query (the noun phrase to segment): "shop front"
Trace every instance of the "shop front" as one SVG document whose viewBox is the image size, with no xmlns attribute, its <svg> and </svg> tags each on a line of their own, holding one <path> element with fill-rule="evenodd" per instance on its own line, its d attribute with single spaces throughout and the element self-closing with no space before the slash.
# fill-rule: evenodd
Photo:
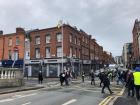
<svg viewBox="0 0 140 105">
<path fill-rule="evenodd" d="M 63 72 L 62 67 L 62 59 L 60 58 L 61 59 L 57 58 L 59 59 L 44 59 L 44 66 L 46 70 L 45 69 L 46 73 L 46 77 L 53 77 L 51 78 L 55 77 L 59 77 L 61 71 L 62 72 Z M 67 61 L 67 60 L 65 57 L 63 60 L 63 69 L 66 69 Z"/>
<path fill-rule="evenodd" d="M 89 74 L 91 70 L 91 60 L 83 60 L 83 70 L 87 76 L 88 74 L 89 76 Z"/>
<path fill-rule="evenodd" d="M 38 77 L 38 75 L 39 71 L 43 71 L 42 68 L 41 64 L 41 60 L 25 60 L 25 68 L 24 75 L 30 77 Z M 43 74 L 44 74 L 44 73 L 43 72 Z"/>
</svg>

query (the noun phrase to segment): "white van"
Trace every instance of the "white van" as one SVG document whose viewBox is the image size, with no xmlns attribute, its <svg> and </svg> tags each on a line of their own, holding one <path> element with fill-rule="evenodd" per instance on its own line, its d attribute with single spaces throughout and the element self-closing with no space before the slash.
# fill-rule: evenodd
<svg viewBox="0 0 140 105">
<path fill-rule="evenodd" d="M 109 68 L 111 71 L 115 71 L 116 69 L 116 64 L 109 64 Z"/>
</svg>

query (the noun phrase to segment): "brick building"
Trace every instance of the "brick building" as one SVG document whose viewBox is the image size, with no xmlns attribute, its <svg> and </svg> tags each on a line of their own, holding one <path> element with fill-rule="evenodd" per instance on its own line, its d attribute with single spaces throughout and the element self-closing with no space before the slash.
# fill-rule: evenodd
<svg viewBox="0 0 140 105">
<path fill-rule="evenodd" d="M 17 67 L 22 67 L 23 63 L 24 53 L 24 36 L 25 32 L 24 29 L 20 28 L 16 28 L 16 33 L 6 34 L 3 35 L 2 33 L 4 32 L 1 32 L 0 39 L 0 59 L 2 63 L 2 66 L 7 67 L 12 67 L 13 62 L 14 64 L 14 66 Z"/>
<path fill-rule="evenodd" d="M 133 36 L 133 54 L 132 52 L 133 56 L 133 63 L 136 64 L 140 64 L 140 21 L 137 19 L 136 18 L 132 32 Z"/>
<path fill-rule="evenodd" d="M 21 67 L 23 66 L 23 62 L 25 59 L 25 75 L 32 76 L 37 76 L 39 71 L 42 70 L 45 77 L 58 77 L 60 73 L 60 72 L 64 71 L 62 69 L 62 64 L 64 68 L 64 69 L 68 69 L 72 71 L 77 75 L 80 75 L 81 71 L 83 71 L 88 74 L 92 68 L 93 69 L 95 70 L 100 68 L 103 67 L 104 63 L 107 64 L 111 61 L 110 60 L 111 56 L 106 53 L 104 53 L 103 48 L 103 47 L 98 44 L 95 39 L 92 39 L 92 37 L 82 30 L 79 30 L 75 27 L 73 27 L 69 25 L 64 24 L 63 27 L 57 28 L 59 27 L 55 27 L 43 29 L 37 29 L 25 31 L 21 28 L 17 28 L 15 33 L 8 34 L 4 35 L 1 31 L 0 38 L 0 51 L 3 53 L 0 53 L 0 59 L 2 62 L 4 67 L 5 66 L 11 66 L 13 63 L 14 59 L 16 59 L 15 66 L 17 67 Z M 63 42 L 63 47 L 62 44 L 62 40 Z M 62 35 L 63 32 L 63 37 Z"/>
</svg>

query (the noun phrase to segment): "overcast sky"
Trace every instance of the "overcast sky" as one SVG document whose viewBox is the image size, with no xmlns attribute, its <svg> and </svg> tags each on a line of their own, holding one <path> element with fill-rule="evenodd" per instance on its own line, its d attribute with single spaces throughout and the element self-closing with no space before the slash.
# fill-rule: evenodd
<svg viewBox="0 0 140 105">
<path fill-rule="evenodd" d="M 122 51 L 123 44 L 127 42 L 132 42 L 132 30 L 135 19 L 140 17 L 140 0 L 0 0 L 0 30 L 4 30 L 4 33 L 8 33 L 15 32 L 15 28 L 18 27 L 22 27 L 26 29 L 42 28 L 46 28 L 56 26 L 59 20 L 62 19 L 67 23 L 67 22 L 71 25 L 81 29 L 88 33 L 92 35 L 92 37 L 96 39 L 99 44 L 103 46 L 104 50 L 108 51 L 113 53 L 113 56 L 121 55 Z"/>
</svg>

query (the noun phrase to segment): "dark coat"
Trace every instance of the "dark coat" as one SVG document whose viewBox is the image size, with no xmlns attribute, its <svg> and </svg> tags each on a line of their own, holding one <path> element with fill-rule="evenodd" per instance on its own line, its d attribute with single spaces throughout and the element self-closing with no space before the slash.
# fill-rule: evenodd
<svg viewBox="0 0 140 105">
<path fill-rule="evenodd" d="M 43 81 L 43 76 L 42 72 L 39 72 L 38 77 L 39 80 L 42 81 Z"/>
<path fill-rule="evenodd" d="M 131 89 L 134 88 L 134 84 L 133 73 L 129 74 L 127 82 L 127 86 Z"/>
<path fill-rule="evenodd" d="M 107 74 L 103 74 L 103 83 L 105 86 L 109 86 L 110 85 L 110 81 Z"/>
</svg>

